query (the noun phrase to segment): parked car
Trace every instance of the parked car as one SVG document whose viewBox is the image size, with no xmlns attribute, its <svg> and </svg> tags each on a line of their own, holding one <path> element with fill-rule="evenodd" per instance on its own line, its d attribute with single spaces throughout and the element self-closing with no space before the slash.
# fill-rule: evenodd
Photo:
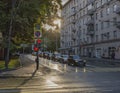
<svg viewBox="0 0 120 93">
<path fill-rule="evenodd" d="M 32 55 L 35 56 L 36 56 L 36 52 L 32 52 Z"/>
<path fill-rule="evenodd" d="M 55 55 L 55 59 L 56 61 L 60 61 L 61 55 L 60 53 L 56 54 Z"/>
<path fill-rule="evenodd" d="M 43 54 L 43 58 L 48 58 L 48 56 L 49 52 L 44 52 Z"/>
<path fill-rule="evenodd" d="M 60 59 L 60 63 L 67 63 L 68 61 L 68 57 L 70 56 L 66 55 L 62 55 Z"/>
<path fill-rule="evenodd" d="M 79 66 L 83 66 L 81 67 L 86 66 L 86 61 L 82 59 L 77 55 L 70 55 L 68 58 L 68 65 Z"/>
<path fill-rule="evenodd" d="M 48 55 L 47 59 L 50 59 L 48 60 L 52 59 L 53 53 L 48 53 Z"/>
</svg>

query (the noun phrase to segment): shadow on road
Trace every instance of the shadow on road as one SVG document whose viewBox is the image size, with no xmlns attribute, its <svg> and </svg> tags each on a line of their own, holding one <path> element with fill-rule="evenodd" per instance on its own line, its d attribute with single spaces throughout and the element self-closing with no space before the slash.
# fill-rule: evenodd
<svg viewBox="0 0 120 93">
<path fill-rule="evenodd" d="M 28 80 L 31 80 L 35 75 L 37 71 L 38 70 L 35 70 L 32 75 L 33 76 L 31 76 L 23 81 L 21 84 L 16 87 L 17 88 L 18 88 L 24 85 L 28 82 L 30 81 Z"/>
<path fill-rule="evenodd" d="M 0 93 L 21 93 L 21 89 L 0 89 Z"/>
</svg>

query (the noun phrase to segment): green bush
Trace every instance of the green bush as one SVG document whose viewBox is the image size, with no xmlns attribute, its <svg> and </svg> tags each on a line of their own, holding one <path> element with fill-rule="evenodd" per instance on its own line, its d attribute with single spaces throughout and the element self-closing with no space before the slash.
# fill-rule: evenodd
<svg viewBox="0 0 120 93">
<path fill-rule="evenodd" d="M 13 69 L 19 67 L 20 64 L 18 58 L 13 58 L 15 59 L 11 59 L 8 66 L 9 69 Z M 0 69 L 5 69 L 5 62 L 4 61 L 0 61 Z"/>
</svg>

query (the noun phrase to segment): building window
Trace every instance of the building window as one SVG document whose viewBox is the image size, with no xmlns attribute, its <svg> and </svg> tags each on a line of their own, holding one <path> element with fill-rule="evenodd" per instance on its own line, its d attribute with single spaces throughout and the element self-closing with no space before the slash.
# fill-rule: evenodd
<svg viewBox="0 0 120 93">
<path fill-rule="evenodd" d="M 110 8 L 107 8 L 107 15 L 111 14 L 110 13 Z"/>
<path fill-rule="evenodd" d="M 89 37 L 87 37 L 87 41 L 89 44 Z"/>
<path fill-rule="evenodd" d="M 117 31 L 113 31 L 113 36 L 115 40 L 117 37 Z"/>
<path fill-rule="evenodd" d="M 96 21 L 98 18 L 98 13 L 96 13 Z"/>
<path fill-rule="evenodd" d="M 98 35 L 96 35 L 96 42 L 98 42 Z"/>
<path fill-rule="evenodd" d="M 115 12 L 117 8 L 117 5 L 114 5 L 113 8 L 114 13 Z"/>
<path fill-rule="evenodd" d="M 101 30 L 103 30 L 104 26 L 102 21 L 101 24 Z"/>
<path fill-rule="evenodd" d="M 116 16 L 114 19 L 113 17 L 113 25 L 116 25 L 117 21 L 117 20 Z"/>
<path fill-rule="evenodd" d="M 101 34 L 101 39 L 103 42 L 104 38 L 104 34 Z"/>
<path fill-rule="evenodd" d="M 106 2 L 106 0 L 101 0 L 101 3 L 103 6 Z"/>
<path fill-rule="evenodd" d="M 108 41 L 110 37 L 110 33 L 108 32 L 107 32 L 107 37 Z"/>
<path fill-rule="evenodd" d="M 83 15 L 85 15 L 85 10 L 83 10 Z"/>
<path fill-rule="evenodd" d="M 107 26 L 108 27 L 110 27 L 110 21 L 108 19 Z"/>
<path fill-rule="evenodd" d="M 98 24 L 96 24 L 96 31 L 98 31 Z"/>
<path fill-rule="evenodd" d="M 100 7 L 99 6 L 98 2 L 96 2 L 96 8 Z"/>
<path fill-rule="evenodd" d="M 101 10 L 100 13 L 101 19 L 103 16 L 103 10 Z"/>
</svg>

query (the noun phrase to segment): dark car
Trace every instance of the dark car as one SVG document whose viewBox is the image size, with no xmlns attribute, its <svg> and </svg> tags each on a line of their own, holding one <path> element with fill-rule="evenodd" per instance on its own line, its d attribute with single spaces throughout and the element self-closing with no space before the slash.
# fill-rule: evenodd
<svg viewBox="0 0 120 93">
<path fill-rule="evenodd" d="M 82 59 L 77 55 L 70 55 L 68 58 L 68 65 L 78 66 L 82 66 L 82 67 L 86 66 L 86 61 Z"/>
</svg>

